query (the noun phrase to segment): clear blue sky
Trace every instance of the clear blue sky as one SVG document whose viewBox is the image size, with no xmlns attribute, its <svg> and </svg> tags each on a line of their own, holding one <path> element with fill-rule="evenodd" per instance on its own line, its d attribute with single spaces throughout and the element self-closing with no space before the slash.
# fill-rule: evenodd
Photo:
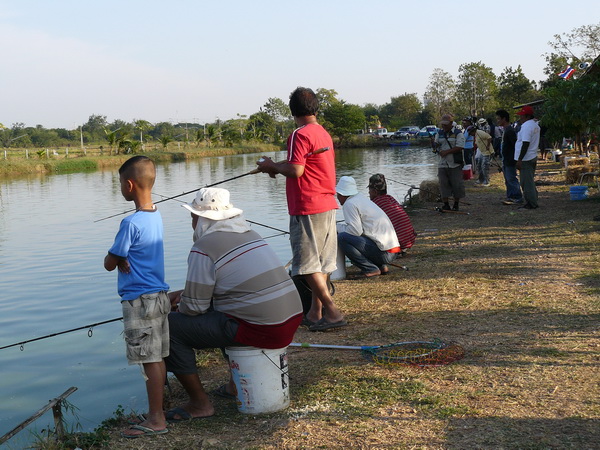
<svg viewBox="0 0 600 450">
<path fill-rule="evenodd" d="M 598 0 L 559 1 L 555 0 L 455 2 L 386 0 L 357 1 L 353 0 L 288 1 L 196 0 L 0 0 L 0 122 L 7 126 L 19 121 L 31 126 L 75 128 L 93 114 L 107 115 L 108 120 L 190 121 L 201 123 L 255 113 L 271 96 L 286 99 L 295 86 L 335 89 L 341 99 L 358 104 L 388 102 L 392 96 L 415 92 L 422 97 L 433 69 L 439 67 L 457 77 L 459 64 L 481 61 L 499 75 L 505 67 L 521 65 L 526 76 L 534 81 L 544 79 L 542 54 L 549 51 L 548 41 L 579 26 L 597 23 L 600 11 Z"/>
</svg>

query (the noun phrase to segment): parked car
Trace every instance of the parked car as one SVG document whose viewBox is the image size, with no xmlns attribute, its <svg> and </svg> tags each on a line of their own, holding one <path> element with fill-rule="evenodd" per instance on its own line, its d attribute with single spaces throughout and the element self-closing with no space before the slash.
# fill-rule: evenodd
<svg viewBox="0 0 600 450">
<path fill-rule="evenodd" d="M 410 134 L 409 133 L 405 131 L 401 131 L 401 129 L 397 130 L 399 131 L 394 132 L 394 134 L 390 137 L 393 139 L 408 139 L 410 138 Z"/>
<path fill-rule="evenodd" d="M 420 130 L 417 135 L 419 137 L 430 137 L 434 135 L 435 134 L 437 134 L 438 130 L 437 126 L 433 125 L 429 125 L 420 129 Z"/>
<path fill-rule="evenodd" d="M 389 131 L 385 128 L 376 128 L 378 129 L 374 130 L 372 134 L 375 136 L 382 138 L 390 138 L 395 134 L 392 132 L 387 132 Z"/>
<path fill-rule="evenodd" d="M 418 126 L 403 126 L 405 127 L 400 127 L 396 133 L 406 133 L 409 137 L 413 137 L 417 135 L 418 134 L 420 130 Z"/>
</svg>

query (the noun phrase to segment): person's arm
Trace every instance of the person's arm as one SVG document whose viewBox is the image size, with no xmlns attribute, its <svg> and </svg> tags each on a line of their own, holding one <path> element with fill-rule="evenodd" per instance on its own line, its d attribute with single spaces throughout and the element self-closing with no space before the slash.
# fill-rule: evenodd
<svg viewBox="0 0 600 450">
<path fill-rule="evenodd" d="M 275 162 L 270 158 L 266 156 L 262 156 L 257 163 L 258 168 L 260 172 L 267 173 L 273 178 L 277 174 L 281 174 L 287 177 L 294 178 L 298 178 L 302 176 L 304 172 L 304 165 L 297 164 L 293 164 L 287 161 L 283 161 Z"/>
<path fill-rule="evenodd" d="M 463 134 L 461 133 L 457 133 L 455 140 L 456 138 L 455 146 L 447 150 L 441 151 L 439 152 L 440 156 L 444 157 L 448 155 L 449 154 L 461 152 L 463 150 L 465 143 L 465 138 Z"/>
<path fill-rule="evenodd" d="M 522 144 L 521 150 L 517 161 L 516 164 L 517 169 L 521 169 L 522 164 L 522 160 L 524 157 L 527 151 L 530 144 L 530 142 L 524 141 Z"/>
<path fill-rule="evenodd" d="M 104 260 L 104 266 L 107 271 L 112 271 L 118 267 L 119 272 L 126 273 L 130 273 L 130 268 L 129 263 L 126 258 L 123 258 L 110 253 L 108 253 Z"/>
</svg>

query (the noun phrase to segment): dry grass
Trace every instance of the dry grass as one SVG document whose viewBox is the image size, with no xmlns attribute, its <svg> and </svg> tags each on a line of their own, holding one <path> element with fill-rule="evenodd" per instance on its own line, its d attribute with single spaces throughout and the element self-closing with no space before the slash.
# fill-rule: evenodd
<svg viewBox="0 0 600 450">
<path fill-rule="evenodd" d="M 441 214 L 428 209 L 414 209 L 412 219 L 419 236 L 410 256 L 400 262 L 410 268 L 409 272 L 393 268 L 390 275 L 376 279 L 337 282 L 335 298 L 351 324 L 343 329 L 317 334 L 300 329 L 296 342 L 366 345 L 436 337 L 461 343 L 467 352 L 464 359 L 451 365 L 429 369 L 377 366 L 362 358 L 359 352 L 312 349 L 289 349 L 292 405 L 284 412 L 254 417 L 238 413 L 233 402 L 214 397 L 217 415 L 210 419 L 170 426 L 169 435 L 129 442 L 117 436 L 120 428 L 112 430 L 111 448 L 147 449 L 204 448 L 433 448 L 527 448 L 598 448 L 600 440 L 599 336 L 600 302 L 600 223 L 591 220 L 600 210 L 598 194 L 585 201 L 571 202 L 559 163 L 542 163 L 538 169 L 540 208 L 531 212 L 500 204 L 504 188 L 499 174 L 494 176 L 490 188 L 467 187 L 468 215 Z M 208 390 L 227 380 L 226 367 L 214 352 L 201 363 L 200 372 Z M 177 389 L 169 404 L 181 402 L 181 392 Z"/>
</svg>

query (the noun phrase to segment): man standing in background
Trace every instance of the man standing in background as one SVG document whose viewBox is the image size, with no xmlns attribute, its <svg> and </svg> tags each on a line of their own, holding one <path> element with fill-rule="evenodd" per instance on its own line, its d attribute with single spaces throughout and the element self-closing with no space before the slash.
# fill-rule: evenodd
<svg viewBox="0 0 600 450">
<path fill-rule="evenodd" d="M 516 167 L 520 172 L 520 185 L 523 192 L 525 203 L 521 208 L 530 209 L 534 209 L 538 208 L 538 193 L 535 185 L 534 178 L 537 162 L 537 155 L 540 137 L 540 128 L 534 119 L 534 112 L 532 106 L 525 106 L 516 114 L 520 116 L 519 121 L 521 127 L 517 135 L 514 157 L 516 161 Z"/>
</svg>

